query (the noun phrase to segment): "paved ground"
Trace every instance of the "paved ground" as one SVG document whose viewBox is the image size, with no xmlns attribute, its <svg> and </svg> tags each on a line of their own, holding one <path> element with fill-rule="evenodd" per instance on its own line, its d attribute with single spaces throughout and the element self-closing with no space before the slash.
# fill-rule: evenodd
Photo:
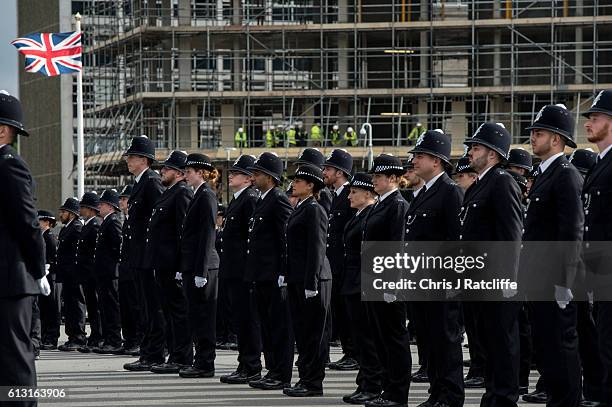
<svg viewBox="0 0 612 407">
<path fill-rule="evenodd" d="M 40 387 L 62 387 L 67 389 L 67 399 L 58 400 L 41 400 L 40 404 L 58 403 L 63 406 L 208 406 L 289 406 L 293 407 L 308 406 L 347 406 L 341 399 L 342 395 L 353 392 L 355 372 L 344 372 L 328 371 L 324 384 L 324 397 L 302 399 L 288 398 L 278 391 L 263 391 L 240 385 L 227 385 L 219 382 L 218 376 L 231 372 L 235 366 L 236 352 L 230 351 L 218 351 L 215 378 L 205 379 L 182 379 L 175 375 L 164 375 L 142 372 L 128 372 L 122 369 L 122 364 L 135 359 L 130 357 L 87 354 L 75 352 L 43 351 L 37 366 Z M 412 383 L 410 392 L 409 405 L 413 407 L 427 399 L 427 384 Z M 481 394 L 481 390 L 475 391 L 467 390 L 465 406 L 478 406 Z M 339 348 L 332 348 L 332 361 L 340 358 Z M 537 377 L 532 373 L 530 387 L 534 388 Z M 417 361 L 416 348 L 413 347 L 413 360 Z M 294 382 L 298 373 L 294 370 Z M 524 407 L 531 405 L 523 402 Z M 413 372 L 418 368 L 413 365 Z"/>
</svg>

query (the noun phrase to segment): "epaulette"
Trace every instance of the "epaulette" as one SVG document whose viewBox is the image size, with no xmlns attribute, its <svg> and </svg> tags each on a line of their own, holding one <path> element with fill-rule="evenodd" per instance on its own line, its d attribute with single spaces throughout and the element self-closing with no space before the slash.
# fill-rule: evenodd
<svg viewBox="0 0 612 407">
<path fill-rule="evenodd" d="M 10 159 L 15 157 L 12 154 L 8 153 L 6 154 L 5 154 L 1 156 L 0 157 L 0 158 L 5 159 Z"/>
</svg>

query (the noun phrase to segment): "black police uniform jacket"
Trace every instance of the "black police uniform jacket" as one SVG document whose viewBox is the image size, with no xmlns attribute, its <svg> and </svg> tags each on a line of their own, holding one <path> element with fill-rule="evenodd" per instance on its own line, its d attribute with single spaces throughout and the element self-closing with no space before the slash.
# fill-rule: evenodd
<svg viewBox="0 0 612 407">
<path fill-rule="evenodd" d="M 77 281 L 80 282 L 84 282 L 94 277 L 94 269 L 95 253 L 97 236 L 100 224 L 97 218 L 93 216 L 88 223 L 86 221 L 81 230 L 77 244 L 77 255 L 75 265 L 76 265 Z"/>
<path fill-rule="evenodd" d="M 382 202 L 378 202 L 370 211 L 365 221 L 362 240 L 367 241 L 402 241 L 404 238 L 404 219 L 409 205 L 401 195 L 398 189 L 387 196 Z"/>
<path fill-rule="evenodd" d="M 329 214 L 331 209 L 333 200 L 334 194 L 328 187 L 323 187 L 319 193 L 319 199 L 318 201 L 320 205 L 324 208 L 327 214 Z"/>
<path fill-rule="evenodd" d="M 503 246 L 491 246 L 487 248 L 489 255 L 487 265 L 481 272 L 490 277 L 508 278 L 512 281 L 516 281 L 518 269 L 518 263 L 522 233 L 522 217 L 523 213 L 520 188 L 512 176 L 498 165 L 493 165 L 483 177 L 467 189 L 459 214 L 460 226 L 460 232 L 459 239 L 466 241 L 493 242 L 499 241 L 514 242 Z"/>
<path fill-rule="evenodd" d="M 56 262 L 57 240 L 51 228 L 47 230 L 43 232 L 43 238 L 45 245 L 45 264 L 49 264 L 49 275 L 47 276 L 49 280 L 55 280 L 56 274 Z"/>
<path fill-rule="evenodd" d="M 357 294 L 361 292 L 361 245 L 364 225 L 367 215 L 374 205 L 370 205 L 362 210 L 359 214 L 356 214 L 346 223 L 343 235 L 344 251 L 344 272 L 342 278 L 340 292 L 343 295 Z"/>
<path fill-rule="evenodd" d="M 105 279 L 113 279 L 118 277 L 117 271 L 117 267 L 120 257 L 121 235 L 121 223 L 117 213 L 111 213 L 103 220 L 99 228 L 97 237 L 95 254 L 94 273 L 95 278 L 100 280 Z"/>
<path fill-rule="evenodd" d="M 56 256 L 57 262 L 57 282 L 78 282 L 77 278 L 78 270 L 76 265 L 77 259 L 77 245 L 83 225 L 80 218 L 74 218 L 71 222 L 64 226 L 63 226 L 58 235 L 58 240 Z"/>
<path fill-rule="evenodd" d="M 11 146 L 5 145 L 0 150 L 0 184 L 4 190 L 0 197 L 0 299 L 28 294 L 38 294 L 39 290 L 36 280 L 42 278 L 45 274 L 44 241 L 38 222 L 32 195 L 32 179 L 27 165 Z"/>
<path fill-rule="evenodd" d="M 329 262 L 326 256 L 326 242 L 328 223 L 327 215 L 324 208 L 312 196 L 299 203 L 288 219 L 286 230 L 287 254 L 286 252 L 287 269 L 285 279 L 287 283 L 294 283 L 303 284 L 305 290 L 318 291 L 318 281 L 330 280 L 332 277 Z"/>
<path fill-rule="evenodd" d="M 332 272 L 335 277 L 340 275 L 342 271 L 344 258 L 344 250 L 343 237 L 344 229 L 348 221 L 352 218 L 356 211 L 350 207 L 350 202 L 348 199 L 350 189 L 348 182 L 343 188 L 340 195 L 333 194 L 334 198 L 329 213 L 329 219 L 327 241 L 327 256 L 329 260 Z"/>
<path fill-rule="evenodd" d="M 284 256 L 286 248 L 285 229 L 287 221 L 293 209 L 284 191 L 277 187 L 273 187 L 267 194 L 264 199 L 259 198 L 249 223 L 249 236 L 247 242 L 247 258 L 244 279 L 248 281 L 277 281 L 280 275 L 285 275 L 285 261 Z"/>
<path fill-rule="evenodd" d="M 130 240 L 128 237 L 128 223 L 126 217 L 122 224 L 121 233 L 121 240 L 119 262 L 118 272 L 120 281 L 126 281 L 134 279 L 135 277 L 134 273 L 129 264 L 129 246 Z"/>
<path fill-rule="evenodd" d="M 215 248 L 216 232 L 216 221 L 218 201 L 214 193 L 209 187 L 206 182 L 199 187 L 189 205 L 184 219 L 182 236 L 181 241 L 181 265 L 180 269 L 183 274 L 198 276 L 210 279 L 209 274 L 209 270 L 217 270 L 219 267 L 219 258 Z"/>
<path fill-rule="evenodd" d="M 462 189 L 444 172 L 429 189 L 420 191 L 418 195 L 411 202 L 406 215 L 405 241 L 454 241 L 459 239 L 460 229 L 460 223 L 457 215 L 460 209 L 464 194 Z"/>
<path fill-rule="evenodd" d="M 219 237 L 220 257 L 220 278 L 233 279 L 242 279 L 244 274 L 244 266 L 246 262 L 247 241 L 249 232 L 249 221 L 253 213 L 259 194 L 255 188 L 251 187 L 246 187 L 237 198 L 232 199 L 227 208 L 223 227 Z"/>
<path fill-rule="evenodd" d="M 147 253 L 145 259 L 145 267 L 160 270 L 170 271 L 173 278 L 176 271 L 180 269 L 181 253 L 181 238 L 184 220 L 190 203 L 193 198 L 193 191 L 186 185 L 185 181 L 180 181 L 164 191 L 155 204 L 149 223 L 147 241 Z"/>
<path fill-rule="evenodd" d="M 584 216 L 582 209 L 581 194 L 583 183 L 583 178 L 577 169 L 562 155 L 553 161 L 546 170 L 538 176 L 533 184 L 527 199 L 527 206 L 523 222 L 524 226 L 523 240 L 541 242 L 566 242 L 559 246 L 552 244 L 546 249 L 540 246 L 532 247 L 528 244 L 524 246 L 521 256 L 521 278 L 528 278 L 531 285 L 537 284 L 541 275 L 543 284 L 546 280 L 551 294 L 553 289 L 553 283 L 565 287 L 572 287 L 575 278 L 581 263 L 580 254 Z M 542 256 L 542 250 L 546 250 L 548 255 Z"/>
<path fill-rule="evenodd" d="M 163 191 L 163 187 L 161 183 L 159 175 L 149 168 L 142 175 L 139 181 L 134 186 L 128 201 L 128 217 L 126 221 L 126 237 L 128 240 L 128 244 L 124 246 L 127 263 L 132 269 L 141 269 L 146 268 L 146 262 L 145 258 L 146 250 L 146 238 L 148 225 L 155 203 Z"/>
<path fill-rule="evenodd" d="M 584 182 L 582 193 L 583 207 L 585 217 L 583 239 L 586 243 L 585 261 L 588 273 L 595 273 L 587 276 L 590 281 L 586 282 L 591 286 L 595 286 L 596 291 L 610 293 L 612 282 L 611 272 L 609 266 L 610 258 L 609 243 L 612 239 L 612 217 L 610 213 L 612 206 L 612 151 L 608 151 L 602 160 L 601 158 L 587 175 Z M 597 253 L 604 248 L 605 255 L 601 256 Z M 609 242 L 603 245 L 600 243 L 587 243 L 602 241 Z"/>
</svg>

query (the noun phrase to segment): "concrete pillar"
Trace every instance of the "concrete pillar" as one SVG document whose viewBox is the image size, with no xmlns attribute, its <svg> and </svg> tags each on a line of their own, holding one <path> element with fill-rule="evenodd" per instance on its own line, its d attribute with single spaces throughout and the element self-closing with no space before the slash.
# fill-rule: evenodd
<svg viewBox="0 0 612 407">
<path fill-rule="evenodd" d="M 242 76 L 242 55 L 239 53 L 232 53 L 232 71 L 233 91 L 241 91 L 243 87 L 242 84 L 243 81 Z M 241 50 L 242 48 L 240 43 L 240 39 L 236 37 L 233 42 L 233 50 Z"/>
<path fill-rule="evenodd" d="M 170 26 L 171 24 L 172 7 L 172 3 L 171 0 L 162 0 L 161 7 L 162 8 L 161 12 L 162 16 L 161 20 L 162 22 L 162 26 Z"/>
<path fill-rule="evenodd" d="M 460 149 L 465 138 L 467 130 L 466 103 L 463 101 L 452 101 L 451 110 L 452 115 L 446 126 L 446 131 L 451 135 L 452 141 L 452 147 Z"/>
<path fill-rule="evenodd" d="M 338 23 L 344 23 L 348 22 L 348 0 L 338 0 Z"/>
<path fill-rule="evenodd" d="M 197 106 L 188 101 L 186 102 L 178 102 L 176 107 L 177 115 L 177 131 L 178 147 L 182 149 L 190 150 L 199 148 L 197 137 L 197 120 L 198 116 L 197 111 Z M 194 124 L 195 126 L 195 138 L 194 135 Z"/>
<path fill-rule="evenodd" d="M 348 78 L 349 69 L 348 62 L 348 49 L 349 43 L 348 38 L 348 34 L 344 33 L 338 33 L 338 89 L 345 89 L 349 87 Z"/>
<path fill-rule="evenodd" d="M 184 36 L 178 38 L 178 44 L 179 48 L 178 55 L 179 86 L 179 90 L 186 91 L 191 90 L 192 62 L 192 51 L 191 38 Z"/>
<path fill-rule="evenodd" d="M 497 30 L 494 34 L 494 43 L 495 45 L 493 59 L 493 76 L 494 74 L 493 83 L 494 86 L 501 86 L 501 76 L 500 72 L 501 66 L 501 56 L 500 49 L 499 45 L 501 44 L 501 31 Z"/>
<path fill-rule="evenodd" d="M 235 25 L 241 25 L 242 23 L 241 10 L 241 0 L 232 0 L 232 11 L 233 9 L 232 18 L 232 24 Z"/>
<path fill-rule="evenodd" d="M 221 140 L 222 146 L 233 146 L 233 137 L 236 130 L 234 120 L 235 112 L 235 108 L 234 103 L 225 103 L 221 105 Z"/>
<path fill-rule="evenodd" d="M 583 84 L 583 77 L 582 75 L 583 71 L 582 67 L 583 63 L 583 47 L 581 43 L 583 40 L 583 26 L 576 26 L 575 31 L 575 40 L 576 44 L 575 53 L 575 61 L 574 66 L 575 70 L 575 84 Z M 583 0 L 576 0 L 576 8 L 575 10 L 576 16 L 583 16 L 584 12 L 583 7 Z"/>
<path fill-rule="evenodd" d="M 420 41 L 419 43 L 420 49 L 419 68 L 420 72 L 419 83 L 419 87 L 430 87 L 428 74 L 430 74 L 429 65 L 429 34 L 426 30 L 419 33 Z M 420 5 L 420 21 L 427 21 L 429 18 L 429 1 L 421 0 Z"/>
</svg>

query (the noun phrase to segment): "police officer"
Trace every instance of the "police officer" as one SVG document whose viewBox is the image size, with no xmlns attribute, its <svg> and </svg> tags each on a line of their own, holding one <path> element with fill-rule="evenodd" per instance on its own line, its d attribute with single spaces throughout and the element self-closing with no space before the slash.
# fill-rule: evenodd
<svg viewBox="0 0 612 407">
<path fill-rule="evenodd" d="M 324 155 L 317 149 L 308 147 L 303 150 L 295 163 L 297 166 L 305 164 L 311 164 L 316 166 L 320 168 L 324 165 L 325 159 Z M 329 215 L 332 204 L 333 197 L 332 193 L 327 186 L 320 191 L 319 196 L 319 202 L 324 208 Z"/>
<path fill-rule="evenodd" d="M 525 176 L 531 171 L 533 166 L 531 154 L 524 149 L 520 147 L 519 148 L 511 149 L 509 153 L 508 159 L 506 163 L 505 168 L 521 175 L 521 176 Z"/>
<path fill-rule="evenodd" d="M 283 162 L 276 154 L 264 151 L 249 169 L 253 173 L 254 183 L 261 193 L 249 222 L 249 232 L 247 240 L 247 253 L 244 278 L 246 282 L 253 284 L 257 308 L 261 321 L 262 339 L 268 373 L 260 379 L 250 381 L 249 386 L 260 389 L 271 390 L 279 390 L 289 386 L 292 374 L 294 347 L 294 342 L 288 303 L 286 283 L 283 278 L 285 271 L 285 249 L 286 245 L 285 226 L 292 211 L 292 208 L 284 191 L 279 188 L 283 171 Z"/>
<path fill-rule="evenodd" d="M 249 155 L 242 155 L 237 159 L 229 170 L 228 184 L 233 193 L 232 198 L 226 210 L 225 219 L 222 228 L 222 236 L 220 244 L 220 279 L 225 281 L 230 302 L 232 306 L 231 312 L 232 326 L 237 327 L 238 341 L 238 368 L 233 372 L 220 378 L 221 383 L 236 384 L 246 384 L 250 381 L 261 379 L 261 354 L 262 348 L 258 314 L 253 293 L 254 288 L 252 283 L 244 281 L 244 267 L 247 256 L 247 242 L 249 231 L 249 222 L 255 208 L 259 193 L 252 185 L 252 172 L 248 169 L 256 162 L 256 157 Z"/>
<path fill-rule="evenodd" d="M 478 180 L 466 192 L 459 216 L 461 227 L 460 239 L 468 241 L 503 241 L 514 242 L 510 246 L 520 242 L 522 230 L 522 214 L 520 190 L 513 178 L 501 166 L 508 156 L 511 136 L 502 124 L 487 122 L 479 127 L 473 135 L 464 142 L 469 148 L 468 153 L 470 164 L 478 173 Z M 506 405 L 514 405 L 518 398 L 519 341 L 518 336 L 518 314 L 521 302 L 491 302 L 481 308 L 477 324 L 486 354 L 485 381 L 486 391 L 481 400 L 481 406 Z M 514 270 L 514 264 L 503 264 L 503 270 Z M 518 258 L 518 245 L 516 249 Z"/>
<path fill-rule="evenodd" d="M 343 236 L 344 254 L 343 269 L 340 294 L 344 296 L 349 324 L 359 366 L 359 372 L 356 378 L 357 389 L 353 393 L 343 396 L 343 401 L 350 404 L 363 404 L 367 401 L 377 398 L 382 390 L 382 370 L 373 337 L 373 329 L 367 316 L 366 304 L 361 301 L 361 251 L 363 227 L 366 218 L 376 201 L 376 195 L 371 175 L 363 173 L 356 173 L 349 184 L 350 192 L 348 197 L 351 207 L 357 211 L 345 226 Z"/>
<path fill-rule="evenodd" d="M 325 376 L 325 366 L 329 356 L 329 349 L 325 344 L 329 343 L 330 325 L 329 317 L 332 285 L 332 276 L 329 262 L 326 256 L 326 246 L 328 221 L 326 212 L 316 199 L 318 191 L 324 187 L 323 173 L 319 167 L 306 164 L 300 166 L 293 177 L 293 195 L 298 197 L 299 201 L 287 222 L 286 231 L 287 252 L 285 257 L 287 262 L 284 278 L 287 285 L 294 334 L 299 355 L 298 364 L 299 380 L 293 387 L 283 389 L 285 395 L 293 397 L 323 396 L 323 380 Z"/>
<path fill-rule="evenodd" d="M 0 183 L 4 190 L 0 198 L 0 256 L 3 260 L 0 266 L 0 277 L 3 282 L 0 286 L 0 327 L 3 337 L 0 355 L 0 386 L 36 386 L 36 374 L 33 351 L 29 336 L 31 325 L 33 296 L 40 294 L 49 295 L 50 288 L 45 275 L 44 241 L 38 225 L 32 192 L 32 179 L 27 165 L 11 146 L 16 140 L 19 134 L 29 136 L 22 123 L 22 114 L 20 102 L 3 90 L 0 94 Z M 34 406 L 37 402 L 11 402 L 11 405 Z"/>
<path fill-rule="evenodd" d="M 352 156 L 345 149 L 334 149 L 323 165 L 323 173 L 326 186 L 333 190 L 333 197 L 329 213 L 329 221 L 327 239 L 327 256 L 329 260 L 333 276 L 332 293 L 332 302 L 331 306 L 332 316 L 332 322 L 335 327 L 342 346 L 343 356 L 340 361 L 329 363 L 328 368 L 336 370 L 357 370 L 356 352 L 352 342 L 352 338 L 346 310 L 344 299 L 340 294 L 340 283 L 342 278 L 344 255 L 343 232 L 346 224 L 356 211 L 350 207 L 348 197 L 350 190 L 348 185 L 352 170 L 353 162 Z"/>
<path fill-rule="evenodd" d="M 463 190 L 447 175 L 446 170 L 452 168 L 450 161 L 451 138 L 439 129 L 427 131 L 420 136 L 411 152 L 414 156 L 412 160 L 415 172 L 426 184 L 411 203 L 406 216 L 405 241 L 458 241 L 460 224 L 457 217 L 463 198 Z M 461 325 L 460 321 L 461 311 L 460 303 L 456 301 L 436 301 L 415 303 L 420 310 L 419 314 L 422 319 L 421 330 L 416 333 L 425 338 L 424 344 L 427 355 L 427 367 L 430 384 L 430 397 L 420 406 L 462 406 L 464 401 Z"/>
<path fill-rule="evenodd" d="M 524 223 L 523 241 L 567 242 L 561 247 L 551 247 L 552 254 L 543 258 L 540 246 L 531 248 L 525 243 L 521 256 L 521 273 L 525 273 L 528 297 L 539 301 L 532 301 L 530 305 L 535 353 L 548 396 L 547 405 L 556 406 L 579 406 L 581 398 L 581 374 L 576 327 L 577 321 L 577 305 L 571 302 L 572 288 L 580 262 L 580 242 L 583 228 L 584 216 L 581 210 L 581 193 L 583 181 L 577 169 L 569 163 L 564 154 L 565 146 L 575 148 L 573 115 L 562 105 L 546 105 L 539 112 L 534 122 L 527 130 L 531 131 L 530 140 L 534 154 L 541 159 L 538 177 L 529 193 Z M 539 289 L 546 294 L 554 292 L 555 301 L 542 301 Z M 568 242 L 576 242 L 575 247 L 568 247 Z"/>
<path fill-rule="evenodd" d="M 63 225 L 58 235 L 57 258 L 57 280 L 63 285 L 62 293 L 65 322 L 65 332 L 69 340 L 57 348 L 61 351 L 74 351 L 86 344 L 85 319 L 85 300 L 82 288 L 78 280 L 78 270 L 76 266 L 77 256 L 77 245 L 83 225 L 79 217 L 79 201 L 75 198 L 68 198 L 59 209 L 59 218 Z"/>
<path fill-rule="evenodd" d="M 57 348 L 58 339 L 60 335 L 61 315 L 61 290 L 62 284 L 56 281 L 56 261 L 57 239 L 53 231 L 56 225 L 56 218 L 52 212 L 45 210 L 38 210 L 38 216 L 39 224 L 42 231 L 45 244 L 45 267 L 49 272 L 47 276 L 51 291 L 50 296 L 39 296 L 38 300 L 40 308 L 41 330 L 41 349 L 46 350 L 53 350 Z"/>
<path fill-rule="evenodd" d="M 140 347 L 140 356 L 137 361 L 124 364 L 124 369 L 132 371 L 147 371 L 155 364 L 164 363 L 164 353 L 163 316 L 159 302 L 155 281 L 154 272 L 151 268 L 147 268 L 146 259 L 146 238 L 149 222 L 155 203 L 163 191 L 163 187 L 159 175 L 154 171 L 150 167 L 155 159 L 155 149 L 152 141 L 145 136 L 133 137 L 130 147 L 125 153 L 128 170 L 136 179 L 128 201 L 128 216 L 125 222 L 127 245 L 123 242 L 122 262 L 124 258 L 137 284 L 142 319 L 143 335 Z"/>
<path fill-rule="evenodd" d="M 453 176 L 453 178 L 457 183 L 465 192 L 476 180 L 478 175 L 474 169 L 470 166 L 468 157 L 462 157 L 458 159 Z"/>
<path fill-rule="evenodd" d="M 99 228 L 96 243 L 94 267 L 94 275 L 102 328 L 103 340 L 103 346 L 94 348 L 92 352 L 103 354 L 119 354 L 123 352 L 121 345 L 121 329 L 119 303 L 118 280 L 117 266 L 120 258 L 121 234 L 121 225 L 118 214 L 119 208 L 119 199 L 116 190 L 108 189 L 101 194 L 98 206 L 100 215 L 103 220 Z"/>
<path fill-rule="evenodd" d="M 124 221 L 122 225 L 122 237 L 119 263 L 117 268 L 118 273 L 119 296 L 122 333 L 123 337 L 123 354 L 135 356 L 139 356 L 140 352 L 140 345 L 143 335 L 143 323 L 141 303 L 141 293 L 135 276 L 129 264 L 129 224 L 127 220 L 129 216 L 128 211 L 128 202 L 132 189 L 132 185 L 128 184 L 123 187 L 119 194 L 119 206 L 123 215 Z"/>
<path fill-rule="evenodd" d="M 601 241 L 609 241 L 612 221 L 609 210 L 612 205 L 612 196 L 609 192 L 612 178 L 612 125 L 612 90 L 603 90 L 598 93 L 589 109 L 583 114 L 587 119 L 585 126 L 588 141 L 596 145 L 598 150 L 597 162 L 585 179 L 582 194 L 583 205 L 585 218 L 583 238 L 587 249 L 592 245 L 597 248 Z M 597 315 L 596 325 L 598 329 L 600 357 L 604 368 L 607 373 L 601 386 L 604 390 L 603 401 L 612 406 L 612 304 L 609 297 L 610 287 L 609 264 L 599 266 L 588 257 L 585 259 L 589 277 L 594 277 L 596 273 L 602 276 L 600 284 L 591 284 L 595 287 L 594 297 L 596 301 Z"/>
<path fill-rule="evenodd" d="M 180 369 L 191 365 L 193 360 L 193 349 L 188 317 L 188 304 L 181 282 L 175 279 L 177 267 L 181 265 L 181 237 L 184 219 L 190 203 L 193 198 L 193 192 L 187 185 L 184 179 L 185 165 L 187 161 L 187 154 L 180 151 L 172 151 L 162 165 L 161 174 L 161 182 L 166 189 L 157 200 L 150 220 L 147 237 L 147 266 L 154 270 L 161 306 L 165 319 L 165 335 L 168 352 L 168 359 L 165 363 L 152 366 L 151 371 L 155 373 L 179 373 Z"/>
<path fill-rule="evenodd" d="M 189 204 L 183 223 L 183 229 L 181 241 L 181 271 L 177 278 L 182 279 L 188 302 L 188 311 L 189 323 L 195 345 L 195 353 L 193 365 L 180 369 L 179 374 L 183 378 L 206 377 L 213 377 L 215 372 L 216 316 L 219 258 L 215 248 L 217 207 L 218 203 L 215 193 L 211 190 L 210 185 L 214 184 L 217 173 L 209 158 L 205 154 L 193 153 L 188 155 L 185 167 L 185 177 L 187 184 L 194 189 L 194 197 Z"/>
<path fill-rule="evenodd" d="M 77 244 L 77 257 L 75 262 L 75 266 L 77 270 L 77 279 L 81 285 L 84 294 L 88 320 L 90 325 L 90 335 L 87 340 L 87 344 L 80 347 L 78 352 L 89 353 L 94 349 L 102 346 L 103 337 L 101 320 L 96 289 L 94 268 L 96 241 L 100 224 L 97 218 L 99 199 L 95 192 L 86 192 L 83 196 L 79 204 L 80 208 L 80 214 L 84 222 Z"/>
<path fill-rule="evenodd" d="M 417 196 L 424 184 L 424 181 L 415 173 L 414 169 L 414 165 L 410 156 L 403 166 L 405 171 L 403 177 L 407 181 L 407 185 L 410 189 L 406 194 L 402 194 L 405 200 L 409 203 Z"/>
<path fill-rule="evenodd" d="M 386 406 L 391 407 L 406 406 L 410 383 L 410 369 L 405 368 L 412 365 L 412 361 L 409 346 L 409 337 L 406 327 L 406 310 L 404 304 L 398 301 L 394 294 L 385 292 L 383 296 L 384 301 L 372 302 L 367 303 L 368 316 L 371 320 L 378 356 L 384 370 L 382 394 L 378 398 L 366 402 L 366 407 L 377 407 Z M 398 190 L 399 179 L 404 172 L 401 161 L 396 157 L 389 154 L 382 154 L 374 159 L 373 167 L 370 171 L 373 175 L 373 184 L 379 199 L 366 218 L 363 233 L 363 241 L 403 241 L 405 228 L 404 219 L 409 205 L 403 198 Z"/>
</svg>

